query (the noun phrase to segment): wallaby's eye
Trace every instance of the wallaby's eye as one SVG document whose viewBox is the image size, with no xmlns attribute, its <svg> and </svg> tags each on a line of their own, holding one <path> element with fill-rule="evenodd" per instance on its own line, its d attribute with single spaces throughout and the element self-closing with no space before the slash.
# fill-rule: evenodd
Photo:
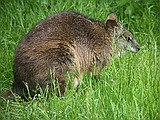
<svg viewBox="0 0 160 120">
<path fill-rule="evenodd" d="M 127 42 L 132 41 L 132 37 L 128 37 L 127 39 L 129 41 Z"/>
</svg>

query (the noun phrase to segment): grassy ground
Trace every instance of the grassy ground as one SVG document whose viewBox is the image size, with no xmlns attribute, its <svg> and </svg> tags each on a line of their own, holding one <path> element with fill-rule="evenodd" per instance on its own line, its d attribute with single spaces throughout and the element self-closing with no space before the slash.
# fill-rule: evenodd
<svg viewBox="0 0 160 120">
<path fill-rule="evenodd" d="M 30 102 L 13 102 L 5 101 L 0 103 L 0 120 L 16 120 L 20 119 L 31 120 L 45 120 L 54 119 L 63 120 L 61 119 L 72 120 L 86 119 L 89 120 L 131 120 L 160 120 L 160 53 L 160 35 L 159 33 L 160 29 L 159 24 L 160 26 L 160 1 L 156 0 L 150 0 L 143 2 L 143 0 L 132 0 L 128 2 L 125 0 L 117 1 L 107 0 L 89 0 L 91 1 L 81 0 L 77 1 L 71 0 L 63 0 L 59 1 L 53 0 L 33 0 L 35 1 L 27 0 L 13 0 L 11 1 L 0 1 L 0 79 L 0 94 L 11 87 L 13 79 L 12 69 L 14 52 L 19 40 L 31 29 L 34 24 L 52 14 L 59 11 L 72 10 L 80 12 L 87 16 L 95 19 L 104 20 L 109 12 L 115 12 L 120 20 L 128 29 L 134 33 L 135 37 L 142 47 L 138 54 L 127 54 L 115 59 L 112 59 L 107 67 L 101 72 L 100 81 L 96 82 L 91 76 L 85 76 L 83 82 L 80 86 L 78 92 L 71 90 L 67 91 L 63 97 L 52 96 L 47 99 L 42 96 L 29 101 Z"/>
</svg>

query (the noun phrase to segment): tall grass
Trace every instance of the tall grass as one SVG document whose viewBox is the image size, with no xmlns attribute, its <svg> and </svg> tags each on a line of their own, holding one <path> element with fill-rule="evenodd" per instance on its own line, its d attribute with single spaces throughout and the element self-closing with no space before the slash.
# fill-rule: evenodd
<svg viewBox="0 0 160 120">
<path fill-rule="evenodd" d="M 92 0 L 88 1 L 82 0 L 77 1 L 69 0 L 67 1 L 63 0 L 59 1 L 45 0 L 33 0 L 35 1 L 27 0 L 23 1 L 15 0 L 5 2 L 0 1 L 0 56 L 0 93 L 1 93 L 10 88 L 13 81 L 13 75 L 12 70 L 14 51 L 19 41 L 35 24 L 53 13 L 61 11 L 78 11 L 89 17 L 100 20 L 105 20 L 108 13 L 113 12 L 117 13 L 117 16 L 124 26 L 128 27 L 128 29 L 134 33 L 136 40 L 141 44 L 141 49 L 139 53 L 133 55 L 132 53 L 123 55 L 118 58 L 111 59 L 108 65 L 101 73 L 99 81 L 93 78 L 92 75 L 84 76 L 83 83 L 79 86 L 78 93 L 74 90 L 68 90 L 63 97 L 52 96 L 47 99 L 41 95 L 37 98 L 24 102 L 23 100 L 15 102 L 4 101 L 0 103 L 0 120 L 15 120 L 19 119 L 32 120 L 47 120 L 51 119 L 53 120 L 57 119 L 59 120 L 66 119 L 73 120 L 71 119 L 104 120 L 114 120 L 112 119 L 119 120 L 160 120 L 160 114 L 160 58 L 159 53 L 160 37 L 159 33 L 160 29 L 159 25 L 160 15 L 159 10 L 160 6 L 160 2 L 156 0 L 149 0 L 144 2 L 140 0 L 133 0 L 129 1 L 125 0 L 119 1 Z"/>
</svg>

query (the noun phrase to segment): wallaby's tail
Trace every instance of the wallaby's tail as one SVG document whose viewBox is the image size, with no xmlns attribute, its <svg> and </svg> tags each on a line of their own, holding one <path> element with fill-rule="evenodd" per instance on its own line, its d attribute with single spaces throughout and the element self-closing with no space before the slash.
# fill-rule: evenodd
<svg viewBox="0 0 160 120">
<path fill-rule="evenodd" d="M 15 99 L 14 95 L 13 94 L 10 90 L 9 90 L 5 92 L 0 96 L 0 100 L 7 100 L 14 101 Z"/>
</svg>

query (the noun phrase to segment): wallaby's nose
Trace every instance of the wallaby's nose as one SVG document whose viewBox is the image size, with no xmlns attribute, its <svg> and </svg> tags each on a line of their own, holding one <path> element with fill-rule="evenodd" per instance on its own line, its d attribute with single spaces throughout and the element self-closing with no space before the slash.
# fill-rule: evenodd
<svg viewBox="0 0 160 120">
<path fill-rule="evenodd" d="M 138 52 L 140 50 L 140 46 L 138 46 L 137 48 Z"/>
<path fill-rule="evenodd" d="M 137 52 L 140 50 L 140 46 L 138 45 L 136 46 Z"/>
</svg>

